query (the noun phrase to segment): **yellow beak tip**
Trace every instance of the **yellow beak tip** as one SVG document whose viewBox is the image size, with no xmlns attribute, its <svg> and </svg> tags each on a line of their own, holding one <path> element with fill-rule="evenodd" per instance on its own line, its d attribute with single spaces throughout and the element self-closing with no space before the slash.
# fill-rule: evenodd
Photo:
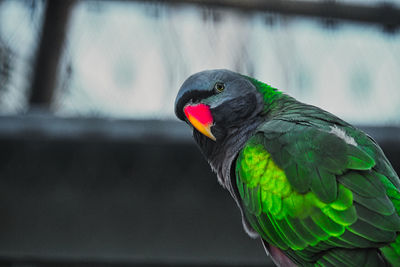
<svg viewBox="0 0 400 267">
<path fill-rule="evenodd" d="M 195 128 L 201 133 L 214 141 L 216 141 L 216 139 L 214 135 L 212 134 L 211 129 L 212 124 L 207 124 L 205 125 L 203 124 L 198 120 L 194 117 L 193 116 L 189 116 L 188 119 L 194 128 Z"/>
</svg>

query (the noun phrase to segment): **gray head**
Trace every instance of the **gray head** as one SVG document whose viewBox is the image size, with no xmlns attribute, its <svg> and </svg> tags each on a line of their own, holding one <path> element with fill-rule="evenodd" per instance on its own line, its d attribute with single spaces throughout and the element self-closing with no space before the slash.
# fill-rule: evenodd
<svg viewBox="0 0 400 267">
<path fill-rule="evenodd" d="M 203 139 L 202 142 L 213 142 L 220 143 L 233 130 L 246 125 L 246 121 L 260 113 L 263 107 L 263 98 L 249 78 L 243 75 L 228 70 L 220 69 L 215 70 L 207 70 L 192 75 L 184 82 L 179 91 L 175 101 L 175 113 L 178 118 L 193 126 L 195 138 L 199 133 L 206 137 L 197 137 Z"/>
</svg>

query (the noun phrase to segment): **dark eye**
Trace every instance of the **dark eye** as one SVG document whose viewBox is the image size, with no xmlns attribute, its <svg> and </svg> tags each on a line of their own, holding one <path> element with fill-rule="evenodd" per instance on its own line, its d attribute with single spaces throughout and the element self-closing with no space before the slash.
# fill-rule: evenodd
<svg viewBox="0 0 400 267">
<path fill-rule="evenodd" d="M 214 90 L 218 93 L 220 93 L 225 89 L 225 85 L 223 83 L 217 82 L 214 86 Z"/>
</svg>

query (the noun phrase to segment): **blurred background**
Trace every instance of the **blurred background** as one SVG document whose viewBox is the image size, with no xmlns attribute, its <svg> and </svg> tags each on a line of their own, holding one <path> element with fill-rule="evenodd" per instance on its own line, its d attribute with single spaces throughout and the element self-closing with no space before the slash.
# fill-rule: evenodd
<svg viewBox="0 0 400 267">
<path fill-rule="evenodd" d="M 181 83 L 191 74 L 205 69 L 226 68 L 249 75 L 268 83 L 304 102 L 322 107 L 364 130 L 378 141 L 396 170 L 400 174 L 400 1 L 358 0 L 258 0 L 240 1 L 230 0 L 112 1 L 0 0 L 0 266 L 272 266 L 259 241 L 250 239 L 242 229 L 239 211 L 227 192 L 222 189 L 191 138 L 190 128 L 176 120 L 173 111 L 174 100 Z"/>
</svg>

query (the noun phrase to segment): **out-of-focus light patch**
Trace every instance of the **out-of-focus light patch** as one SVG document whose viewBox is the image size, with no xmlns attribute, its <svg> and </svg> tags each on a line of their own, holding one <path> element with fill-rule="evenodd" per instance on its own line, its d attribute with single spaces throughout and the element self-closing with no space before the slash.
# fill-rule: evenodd
<svg viewBox="0 0 400 267">
<path fill-rule="evenodd" d="M 155 19 L 143 13 L 143 7 L 110 3 L 103 5 L 100 13 L 87 8 L 87 4 L 83 3 L 77 7 L 73 16 L 67 50 L 70 55 L 71 64 L 74 74 L 69 82 L 68 95 L 58 99 L 58 113 L 66 115 L 81 114 L 95 114 L 105 116 L 129 117 L 154 116 L 162 104 L 165 87 L 166 74 L 159 53 L 159 48 L 157 42 L 157 27 L 152 27 Z"/>
<path fill-rule="evenodd" d="M 6 43 L 10 45 L 19 52 L 24 52 L 28 49 L 27 45 L 31 45 L 34 37 L 31 23 L 29 10 L 25 4 L 21 1 L 5 1 L 0 3 L 0 33 Z"/>
<path fill-rule="evenodd" d="M 174 15 L 169 18 L 172 27 L 180 33 L 180 47 L 183 53 L 183 59 L 188 62 L 190 71 L 195 72 L 210 68 L 225 68 L 228 66 L 241 65 L 241 63 L 235 62 L 238 54 L 245 52 L 245 48 L 249 33 L 249 24 L 246 20 L 246 18 L 233 13 L 219 11 L 213 16 L 218 16 L 220 21 L 215 21 L 211 18 L 205 20 L 201 18 L 201 13 L 196 8 L 186 12 L 179 12 L 178 16 Z M 175 42 L 179 41 L 175 39 L 170 41 Z"/>
</svg>

